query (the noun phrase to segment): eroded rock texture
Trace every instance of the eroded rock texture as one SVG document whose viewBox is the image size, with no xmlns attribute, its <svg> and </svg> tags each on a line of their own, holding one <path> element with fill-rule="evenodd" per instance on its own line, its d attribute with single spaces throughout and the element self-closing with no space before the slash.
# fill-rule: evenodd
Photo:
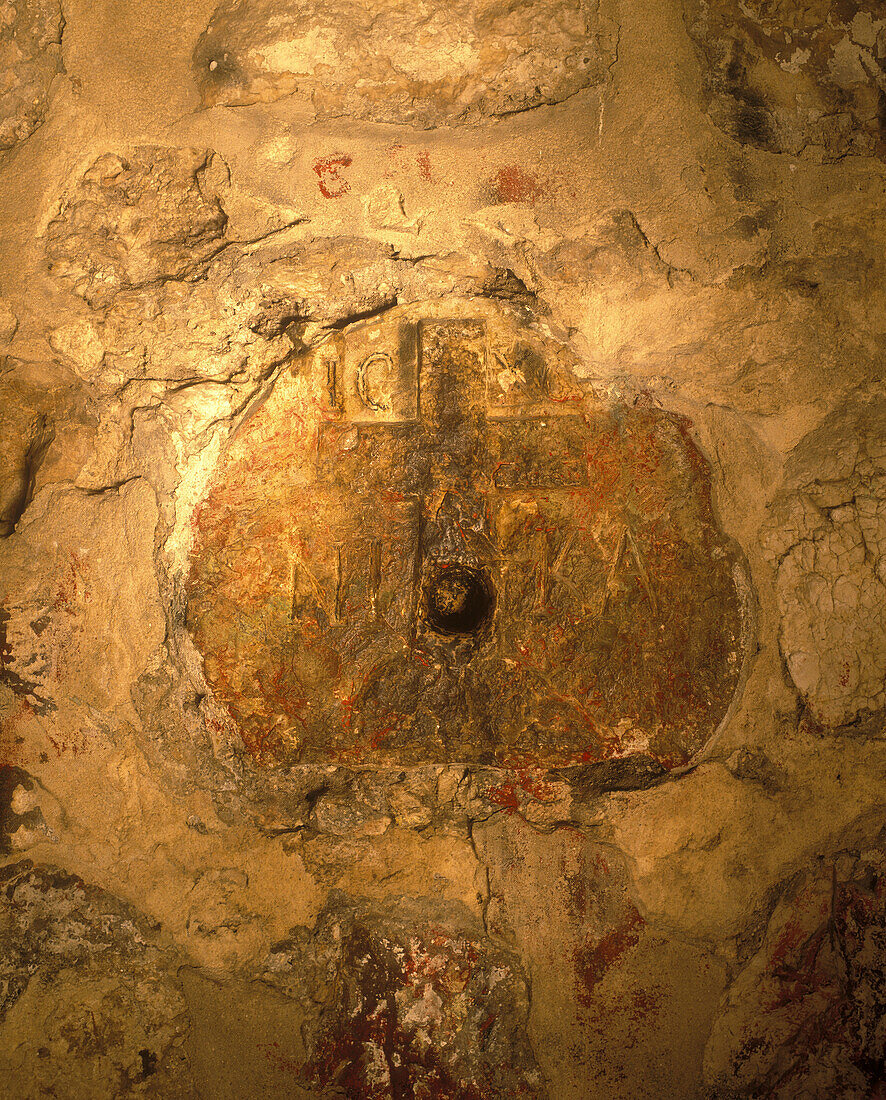
<svg viewBox="0 0 886 1100">
<path fill-rule="evenodd" d="M 56 75 L 63 72 L 60 44 L 64 23 L 61 4 L 56 0 L 9 0 L 0 11 L 0 71 L 2 78 L 0 89 L 0 150 L 10 149 L 31 135 L 44 120 L 51 84 Z"/>
<path fill-rule="evenodd" d="M 852 153 L 883 156 L 886 115 L 886 14 L 878 0 L 863 0 L 834 5 L 827 0 L 802 0 L 784 5 L 760 0 L 742 4 L 735 0 L 686 0 L 686 24 L 707 65 L 712 119 L 737 141 L 775 152 L 797 154 L 808 152 L 831 160 Z"/>
<path fill-rule="evenodd" d="M 0 381 L 0 392 L 4 400 L 4 407 L 0 415 L 0 460 L 4 469 L 0 481 L 0 537 L 7 537 L 12 531 L 33 495 L 36 473 L 52 439 L 53 431 L 46 415 L 22 405 L 14 387 L 5 386 Z"/>
<path fill-rule="evenodd" d="M 383 4 L 298 2 L 225 0 L 216 10 L 193 58 L 204 104 L 243 105 L 296 96 L 309 101 L 319 117 L 340 116 L 425 126 L 497 117 L 564 100 L 584 88 L 603 82 L 614 59 L 614 25 L 600 14 L 600 0 L 519 0 L 504 6 L 491 3 L 412 3 L 407 0 L 388 0 Z"/>
<path fill-rule="evenodd" d="M 109 154 L 99 158 L 84 174 L 47 229 L 46 239 L 51 271 L 94 306 L 106 306 L 120 290 L 173 279 L 180 280 L 193 273 L 216 250 L 225 230 L 226 216 L 215 194 L 205 192 L 204 181 L 209 155 L 201 152 L 153 147 L 136 150 L 130 160 Z"/>
<path fill-rule="evenodd" d="M 886 706 L 886 406 L 875 398 L 838 411 L 800 445 L 791 457 L 795 488 L 781 496 L 763 533 L 764 541 L 777 566 L 782 650 L 792 677 L 817 719 L 828 725 L 842 725 Z"/>
<path fill-rule="evenodd" d="M 70 874 L 26 861 L 4 866 L 0 880 L 0 926 L 4 950 L 0 966 L 0 1082 L 8 1096 L 54 1095 L 60 1098 L 145 1096 L 187 1098 L 197 1097 L 182 1044 L 187 1027 L 186 1006 L 176 982 L 173 958 L 157 944 L 155 931 L 131 907 Z"/>
</svg>

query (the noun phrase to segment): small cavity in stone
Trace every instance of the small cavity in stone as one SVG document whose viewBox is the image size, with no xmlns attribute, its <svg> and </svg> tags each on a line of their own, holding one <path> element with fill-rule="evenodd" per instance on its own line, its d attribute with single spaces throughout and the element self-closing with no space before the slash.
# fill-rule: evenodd
<svg viewBox="0 0 886 1100">
<path fill-rule="evenodd" d="M 465 634 L 476 633 L 488 619 L 494 606 L 494 598 L 490 584 L 481 571 L 454 565 L 441 566 L 427 587 L 426 606 L 426 619 L 434 630 L 446 634 Z"/>
</svg>

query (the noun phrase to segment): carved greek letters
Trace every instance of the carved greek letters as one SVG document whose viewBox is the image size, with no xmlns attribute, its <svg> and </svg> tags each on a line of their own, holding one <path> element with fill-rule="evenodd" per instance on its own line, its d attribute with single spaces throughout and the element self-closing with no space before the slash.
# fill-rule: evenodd
<svg viewBox="0 0 886 1100">
<path fill-rule="evenodd" d="M 383 392 L 390 385 L 394 375 L 394 365 L 390 355 L 385 352 L 377 352 L 369 355 L 359 366 L 356 373 L 356 386 L 357 392 L 365 407 L 375 412 L 382 412 L 391 409 L 392 399 Z"/>
<path fill-rule="evenodd" d="M 374 759 L 405 764 L 437 760 L 527 761 L 560 766 L 641 752 L 669 767 L 686 762 L 711 734 L 728 706 L 742 667 L 742 626 L 734 553 L 713 524 L 705 465 L 687 437 L 685 422 L 658 410 L 604 405 L 582 390 L 563 349 L 494 315 L 441 317 L 403 310 L 383 322 L 354 327 L 317 349 L 275 393 L 234 444 L 203 506 L 189 585 L 189 628 L 204 657 L 209 684 L 239 724 L 245 742 L 261 760 Z M 250 478 L 260 452 L 263 496 Z M 297 415 L 306 426 L 293 435 Z"/>
</svg>

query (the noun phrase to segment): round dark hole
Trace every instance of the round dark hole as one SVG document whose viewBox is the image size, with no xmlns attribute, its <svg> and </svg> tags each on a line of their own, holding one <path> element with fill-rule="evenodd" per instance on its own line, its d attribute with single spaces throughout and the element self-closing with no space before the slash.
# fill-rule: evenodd
<svg viewBox="0 0 886 1100">
<path fill-rule="evenodd" d="M 493 591 L 488 581 L 480 571 L 456 565 L 441 566 L 431 579 L 426 592 L 426 618 L 432 628 L 441 633 L 454 634 L 468 634 L 478 631 L 490 615 L 494 605 Z"/>
</svg>

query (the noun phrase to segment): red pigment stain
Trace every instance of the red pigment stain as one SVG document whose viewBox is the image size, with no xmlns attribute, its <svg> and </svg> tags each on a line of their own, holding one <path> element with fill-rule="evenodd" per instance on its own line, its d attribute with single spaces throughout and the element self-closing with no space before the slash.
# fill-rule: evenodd
<svg viewBox="0 0 886 1100">
<path fill-rule="evenodd" d="M 432 177 L 429 152 L 426 150 L 422 150 L 417 154 L 416 158 L 421 178 L 432 183 Z"/>
<path fill-rule="evenodd" d="M 529 764 L 520 767 L 515 758 L 511 756 L 505 762 L 505 767 L 512 771 L 513 777 L 500 785 L 487 788 L 482 795 L 489 801 L 510 813 L 519 813 L 526 795 L 533 800 L 544 803 L 555 802 L 561 793 L 558 786 L 545 779 L 546 772 L 542 768 Z"/>
<path fill-rule="evenodd" d="M 533 173 L 524 170 L 517 166 L 507 166 L 498 170 L 492 181 L 492 188 L 495 201 L 500 203 L 523 202 L 533 203 L 544 193 L 537 176 Z"/>
<path fill-rule="evenodd" d="M 48 740 L 52 745 L 58 759 L 68 753 L 76 757 L 86 753 L 90 747 L 88 734 L 86 730 L 81 729 L 66 739 L 56 738 L 47 733 Z"/>
<path fill-rule="evenodd" d="M 54 602 L 55 609 L 71 614 L 75 614 L 80 603 L 91 601 L 91 593 L 87 585 L 86 576 L 86 563 L 82 556 L 71 551 L 69 564 L 63 577 L 59 584 Z"/>
<path fill-rule="evenodd" d="M 433 182 L 430 155 L 428 149 L 423 149 L 413 154 L 402 143 L 394 143 L 387 149 L 389 162 L 383 173 L 383 178 L 392 180 L 395 176 L 414 175 L 417 168 L 418 176 L 424 181 Z"/>
<path fill-rule="evenodd" d="M 388 179 L 392 179 L 399 172 L 404 171 L 404 146 L 399 143 L 394 143 L 388 149 L 388 156 L 390 162 L 383 172 L 383 178 Z"/>
<path fill-rule="evenodd" d="M 484 797 L 492 803 L 501 807 L 509 813 L 519 812 L 521 804 L 519 796 L 512 782 L 509 781 L 499 786 L 490 788 L 484 792 Z"/>
<path fill-rule="evenodd" d="M 338 173 L 340 169 L 350 167 L 352 163 L 352 158 L 349 154 L 321 157 L 314 163 L 313 168 L 318 177 L 318 184 L 322 195 L 326 198 L 340 197 L 350 191 L 350 183 Z"/>
<path fill-rule="evenodd" d="M 279 1049 L 279 1043 L 275 1041 L 268 1043 L 260 1044 L 257 1049 L 263 1052 L 266 1059 L 275 1069 L 283 1073 L 298 1075 L 302 1069 L 301 1065 L 290 1058 L 282 1054 Z"/>
<path fill-rule="evenodd" d="M 808 937 L 810 933 L 795 919 L 788 922 L 770 956 L 770 965 L 773 969 L 778 967 L 784 963 L 787 956 L 803 943 Z"/>
<path fill-rule="evenodd" d="M 659 1014 L 661 997 L 659 989 L 637 989 L 631 994 L 628 1012 L 631 1022 L 639 1023 Z"/>
<path fill-rule="evenodd" d="M 624 922 L 598 940 L 579 947 L 574 951 L 574 963 L 579 982 L 577 999 L 582 1006 L 589 1008 L 593 1002 L 592 993 L 595 986 L 615 962 L 629 949 L 638 943 L 641 930 L 645 923 L 637 910 L 633 908 Z"/>
</svg>

